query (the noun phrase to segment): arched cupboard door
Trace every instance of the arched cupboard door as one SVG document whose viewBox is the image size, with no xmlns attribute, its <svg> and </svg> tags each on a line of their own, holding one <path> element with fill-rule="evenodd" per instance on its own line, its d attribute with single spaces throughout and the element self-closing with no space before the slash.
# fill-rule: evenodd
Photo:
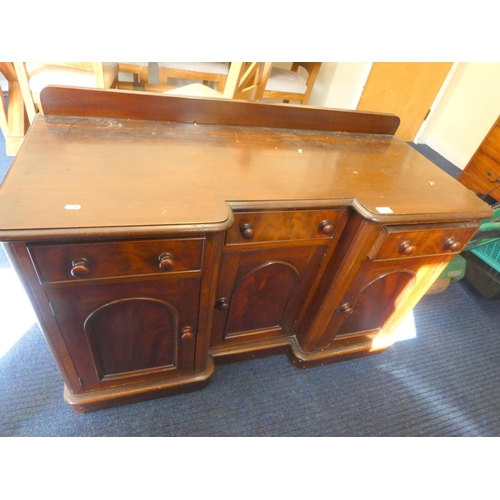
<svg viewBox="0 0 500 500">
<path fill-rule="evenodd" d="M 260 340 L 266 340 L 290 334 L 304 300 L 314 280 L 315 273 L 328 246 L 307 246 L 301 247 L 257 250 L 226 253 L 223 258 L 214 322 L 214 333 L 212 339 L 212 346 L 231 345 Z"/>
<path fill-rule="evenodd" d="M 50 289 L 48 293 L 56 320 L 70 352 L 82 387 L 87 390 L 117 386 L 132 383 L 158 379 L 193 372 L 200 284 L 199 278 L 180 278 L 109 284 L 100 284 L 81 286 L 75 285 Z"/>
<path fill-rule="evenodd" d="M 344 301 L 340 307 L 341 313 L 345 315 L 345 320 L 336 335 L 345 335 L 359 332 L 380 330 L 391 316 L 397 308 L 400 299 L 406 289 L 411 286 L 415 279 L 415 273 L 407 270 L 401 271 L 394 271 L 382 274 L 366 284 L 361 289 L 355 299 L 350 302 Z"/>
<path fill-rule="evenodd" d="M 225 337 L 227 338 L 258 331 L 274 329 L 280 330 L 289 310 L 293 305 L 298 289 L 300 278 L 300 272 L 292 265 L 283 261 L 269 261 L 249 271 L 237 282 L 231 297 L 225 331 Z"/>
<path fill-rule="evenodd" d="M 315 348 L 326 348 L 352 341 L 356 338 L 360 341 L 369 341 L 381 335 L 389 334 L 393 329 L 393 325 L 399 316 L 404 315 L 407 308 L 413 307 L 411 301 L 417 301 L 426 292 L 441 265 L 449 261 L 449 256 L 437 256 L 433 257 L 403 259 L 397 260 L 399 269 L 395 269 L 395 260 L 375 261 L 369 261 L 364 264 L 352 282 L 347 292 L 339 301 L 338 305 L 334 311 L 327 326 L 318 339 Z"/>
<path fill-rule="evenodd" d="M 140 297 L 135 297 L 113 301 L 105 304 L 92 311 L 84 321 L 84 330 L 99 379 L 103 380 L 107 378 L 116 377 L 127 373 L 172 368 L 177 366 L 179 319 L 179 313 L 173 305 L 165 301 Z"/>
</svg>

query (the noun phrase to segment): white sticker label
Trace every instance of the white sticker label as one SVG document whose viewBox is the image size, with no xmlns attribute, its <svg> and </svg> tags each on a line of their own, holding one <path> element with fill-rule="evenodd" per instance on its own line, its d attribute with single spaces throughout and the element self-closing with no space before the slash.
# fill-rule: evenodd
<svg viewBox="0 0 500 500">
<path fill-rule="evenodd" d="M 384 214 L 386 214 L 393 213 L 392 209 L 388 207 L 376 207 L 376 209 L 379 213 Z"/>
<path fill-rule="evenodd" d="M 66 204 L 64 208 L 67 210 L 80 210 L 81 208 L 81 206 L 80 205 L 72 204 L 68 204 L 67 206 Z"/>
</svg>

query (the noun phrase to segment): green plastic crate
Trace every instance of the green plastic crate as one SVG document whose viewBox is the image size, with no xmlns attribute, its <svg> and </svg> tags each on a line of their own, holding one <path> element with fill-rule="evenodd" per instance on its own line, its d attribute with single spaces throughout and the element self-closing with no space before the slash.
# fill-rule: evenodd
<svg viewBox="0 0 500 500">
<path fill-rule="evenodd" d="M 437 279 L 450 279 L 450 283 L 454 283 L 460 280 L 465 276 L 466 264 L 466 260 L 460 255 L 455 255 L 454 257 Z"/>
<path fill-rule="evenodd" d="M 500 240 L 491 241 L 491 242 L 473 249 L 470 251 L 473 253 L 489 265 L 498 272 L 500 272 Z"/>
<path fill-rule="evenodd" d="M 483 296 L 489 299 L 500 299 L 500 210 L 497 205 L 493 217 L 492 217 L 481 222 L 479 231 L 467 246 L 463 254 L 466 260 L 466 270 L 465 277 Z"/>
</svg>

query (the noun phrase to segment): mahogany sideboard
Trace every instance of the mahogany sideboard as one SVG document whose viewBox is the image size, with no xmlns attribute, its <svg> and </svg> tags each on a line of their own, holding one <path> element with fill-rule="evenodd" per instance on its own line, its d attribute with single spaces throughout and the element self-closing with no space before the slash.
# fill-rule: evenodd
<svg viewBox="0 0 500 500">
<path fill-rule="evenodd" d="M 287 353 L 291 363 L 302 368 L 377 353 L 391 345 L 395 328 L 423 296 L 446 265 L 477 231 L 480 219 L 492 216 L 489 206 L 394 135 L 400 120 L 392 115 L 275 104 L 171 96 L 123 91 L 48 87 L 41 93 L 45 114 L 37 116 L 0 189 L 0 239 L 28 294 L 65 383 L 65 399 L 76 412 L 85 412 L 200 388 L 207 384 L 217 364 L 273 353 Z"/>
</svg>

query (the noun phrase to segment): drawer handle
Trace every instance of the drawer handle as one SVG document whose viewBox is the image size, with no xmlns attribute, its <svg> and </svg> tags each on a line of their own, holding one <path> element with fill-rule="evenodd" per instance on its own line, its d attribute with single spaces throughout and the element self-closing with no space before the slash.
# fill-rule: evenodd
<svg viewBox="0 0 500 500">
<path fill-rule="evenodd" d="M 416 246 L 412 245 L 411 241 L 404 241 L 400 246 L 399 248 L 401 253 L 405 255 L 409 256 L 414 254 L 416 250 Z"/>
<path fill-rule="evenodd" d="M 447 239 L 444 245 L 444 248 L 453 252 L 458 252 L 461 248 L 462 247 L 461 243 L 457 241 L 454 237 L 450 237 L 452 238 Z"/>
<path fill-rule="evenodd" d="M 165 271 L 171 271 L 174 267 L 174 262 L 172 254 L 168 253 L 162 253 L 158 258 L 159 264 L 159 268 Z"/>
<path fill-rule="evenodd" d="M 189 341 L 194 339 L 194 334 L 193 327 L 189 326 L 185 326 L 187 327 L 182 328 L 181 333 L 181 340 L 184 341 Z"/>
<path fill-rule="evenodd" d="M 251 224 L 245 223 L 240 228 L 240 232 L 243 238 L 249 240 L 253 238 L 255 234 L 255 232 Z"/>
<path fill-rule="evenodd" d="M 226 296 L 221 298 L 219 298 L 216 302 L 216 307 L 218 310 L 225 311 L 229 309 L 229 301 Z"/>
<path fill-rule="evenodd" d="M 332 222 L 328 220 L 323 220 L 319 225 L 319 229 L 323 234 L 328 235 L 332 234 L 334 231 L 335 226 Z"/>
<path fill-rule="evenodd" d="M 72 261 L 71 276 L 78 278 L 82 278 L 88 276 L 90 272 L 89 268 L 90 264 L 88 260 L 84 258 L 77 258 Z"/>
<path fill-rule="evenodd" d="M 349 315 L 353 313 L 353 306 L 348 302 L 345 303 L 340 306 L 341 313 L 342 312 Z"/>
</svg>

